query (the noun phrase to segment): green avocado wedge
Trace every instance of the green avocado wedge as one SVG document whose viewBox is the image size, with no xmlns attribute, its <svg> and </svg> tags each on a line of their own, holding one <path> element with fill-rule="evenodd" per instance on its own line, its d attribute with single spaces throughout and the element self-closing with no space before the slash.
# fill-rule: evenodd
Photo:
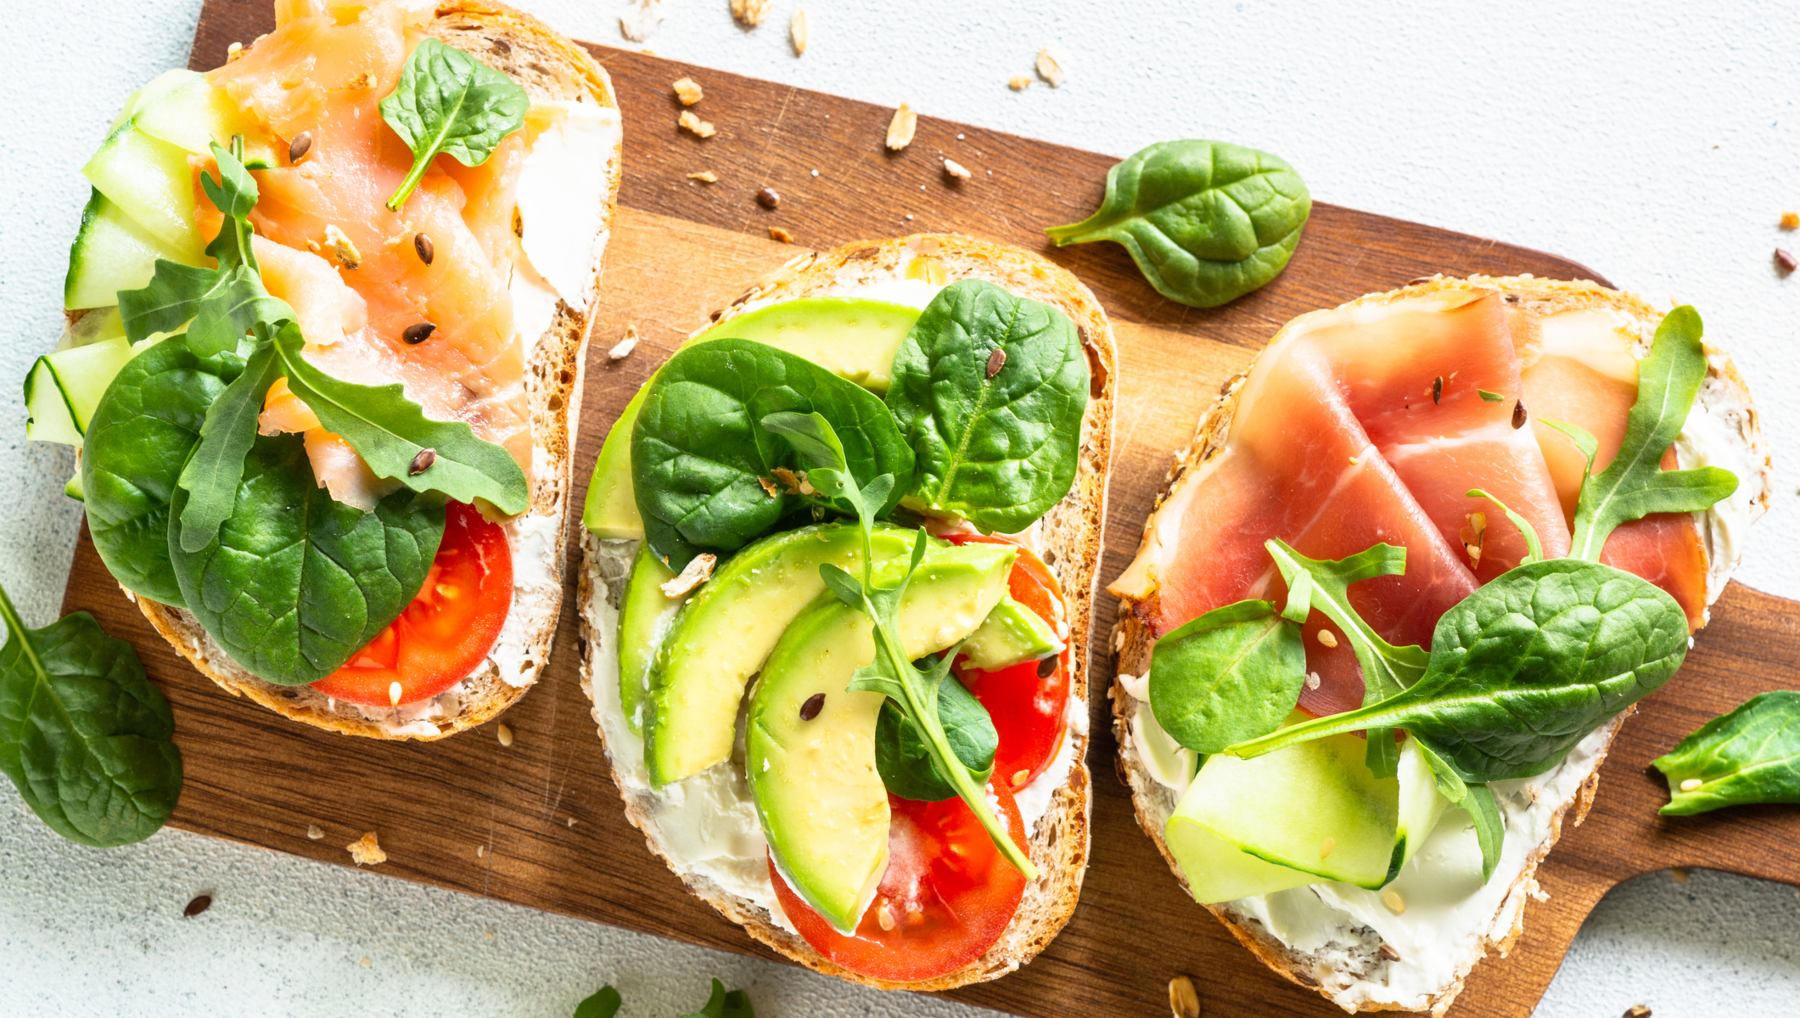
<svg viewBox="0 0 1800 1018">
<path fill-rule="evenodd" d="M 982 670 L 995 670 L 1028 661 L 1040 660 L 1063 652 L 1065 645 L 1052 626 L 1029 608 L 1012 598 L 1009 594 L 1000 601 L 978 629 L 968 637 L 961 650 L 967 666 Z"/>
<path fill-rule="evenodd" d="M 914 307 L 870 299 L 839 297 L 807 297 L 773 304 L 724 321 L 687 340 L 683 346 L 725 338 L 745 339 L 771 346 L 804 358 L 880 395 L 889 385 L 894 354 L 921 313 Z M 630 437 L 651 378 L 632 397 L 608 433 L 593 472 L 584 506 L 583 523 L 597 537 L 612 539 L 642 539 L 643 533 L 632 484 Z"/>
<path fill-rule="evenodd" d="M 746 769 L 754 802 L 776 866 L 792 889 L 840 932 L 853 932 L 876 890 L 887 864 L 889 824 L 888 792 L 875 766 L 876 723 L 885 697 L 878 693 L 845 691 L 856 669 L 874 659 L 875 649 L 869 617 L 823 593 L 790 624 L 771 653 L 751 696 L 746 729 Z M 909 584 L 899 612 L 900 640 L 909 659 L 946 650 L 975 631 L 1004 595 L 1014 553 L 1002 545 L 934 546 Z"/>
</svg>

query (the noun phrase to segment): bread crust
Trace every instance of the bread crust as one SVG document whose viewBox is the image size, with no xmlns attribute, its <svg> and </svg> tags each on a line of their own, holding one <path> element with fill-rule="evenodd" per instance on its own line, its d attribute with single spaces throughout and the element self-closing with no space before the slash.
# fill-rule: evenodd
<svg viewBox="0 0 1800 1018">
<path fill-rule="evenodd" d="M 1540 317 L 1569 309 L 1604 308 L 1623 312 L 1636 321 L 1646 340 L 1663 314 L 1638 297 L 1588 281 L 1561 281 L 1528 276 L 1459 278 L 1440 275 L 1414 281 L 1399 289 L 1366 295 L 1339 306 L 1343 308 L 1384 304 L 1440 291 L 1479 287 L 1500 290 L 1506 302 Z M 1495 913 L 1476 951 L 1460 962 L 1455 978 L 1430 996 L 1424 1009 L 1440 1015 L 1451 1006 L 1473 966 L 1494 949 L 1504 956 L 1522 930 L 1526 902 L 1540 896 L 1534 874 L 1565 828 L 1580 824 L 1592 803 L 1607 750 L 1632 708 L 1611 722 L 1602 748 L 1574 794 L 1558 805 L 1549 823 L 1547 836 L 1535 846 Z M 1120 747 L 1120 767 L 1132 794 L 1134 814 L 1184 889 L 1189 888 L 1165 841 L 1163 828 L 1173 804 L 1168 793 L 1137 760 L 1129 730 L 1135 700 L 1116 679 L 1110 692 L 1114 733 Z M 1708 380 L 1723 388 L 1722 400 L 1743 410 L 1738 434 L 1750 461 L 1760 465 L 1760 476 L 1740 481 L 1757 484 L 1751 505 L 1756 516 L 1767 509 L 1773 469 L 1748 388 L 1728 354 L 1708 345 Z M 1224 448 L 1239 394 L 1254 363 L 1225 384 L 1218 399 L 1201 415 L 1191 444 L 1172 466 L 1145 526 L 1146 540 L 1156 515 L 1182 478 Z M 1310 969 L 1305 954 L 1287 947 L 1256 922 L 1242 920 L 1223 905 L 1204 905 L 1250 953 L 1288 980 L 1333 998 Z M 1143 602 L 1122 596 L 1113 638 L 1117 675 L 1147 674 L 1154 638 L 1135 610 Z M 1397 1003 L 1378 1003 L 1346 1010 L 1387 1011 L 1412 1010 Z M 1509 908 L 1513 916 L 1500 936 L 1492 933 Z"/>
<path fill-rule="evenodd" d="M 593 292 L 586 307 L 576 309 L 560 301 L 548 331 L 532 345 L 526 361 L 526 392 L 534 444 L 551 453 L 548 469 L 535 469 L 528 515 L 550 518 L 557 534 L 542 563 L 556 582 L 540 613 L 530 621 L 526 643 L 529 681 L 514 686 L 487 660 L 462 681 L 454 714 L 402 726 L 353 705 L 337 703 L 307 686 L 284 686 L 266 682 L 234 663 L 186 610 L 133 596 L 149 623 L 192 665 L 226 691 L 249 699 L 292 720 L 342 734 L 380 739 L 431 741 L 480 725 L 506 710 L 535 683 L 536 671 L 547 661 L 561 608 L 573 450 L 572 420 L 579 421 L 587 339 L 598 301 L 601 258 L 593 265 Z M 503 5 L 482 0 L 451 0 L 439 4 L 425 34 L 471 53 L 517 80 L 534 99 L 589 101 L 617 111 L 617 95 L 605 70 L 583 48 L 527 15 Z M 620 182 L 622 143 L 614 145 L 602 228 L 611 230 Z"/>
<path fill-rule="evenodd" d="M 1070 494 L 1035 527 L 1038 547 L 1065 590 L 1070 631 L 1071 697 L 1076 704 L 1088 703 L 1088 642 L 1106 509 L 1106 480 L 1112 445 L 1116 358 L 1113 334 L 1105 312 L 1090 290 L 1066 270 L 1019 248 L 952 234 L 926 234 L 843 245 L 833 250 L 800 255 L 714 316 L 715 322 L 771 302 L 844 289 L 863 282 L 897 278 L 908 263 L 922 256 L 937 261 L 948 280 L 983 279 L 1058 308 L 1074 321 L 1088 357 L 1092 382 L 1078 469 Z M 631 822 L 645 834 L 650 848 L 702 899 L 779 954 L 811 969 L 870 987 L 923 991 L 944 990 L 999 977 L 1018 968 L 1046 947 L 1068 920 L 1078 899 L 1089 853 L 1089 775 L 1084 764 L 1089 738 L 1084 714 L 1069 730 L 1074 760 L 1067 784 L 1054 794 L 1030 841 L 1030 854 L 1041 870 L 1000 939 L 976 961 L 943 976 L 914 982 L 895 982 L 861 976 L 827 960 L 798 936 L 778 926 L 760 906 L 683 871 L 665 849 L 650 810 L 653 800 L 623 780 L 602 727 L 600 735 Z M 596 540 L 589 536 L 579 589 L 584 687 L 593 698 L 593 655 L 613 650 L 614 635 L 593 631 L 592 599 L 615 595 L 597 570 Z M 602 710 L 595 697 L 597 722 Z"/>
</svg>

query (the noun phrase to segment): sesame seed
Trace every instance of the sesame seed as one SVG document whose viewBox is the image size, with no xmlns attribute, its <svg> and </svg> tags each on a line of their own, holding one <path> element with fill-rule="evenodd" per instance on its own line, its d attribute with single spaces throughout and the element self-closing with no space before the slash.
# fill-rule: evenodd
<svg viewBox="0 0 1800 1018">
<path fill-rule="evenodd" d="M 1396 915 L 1404 914 L 1406 906 L 1404 899 L 1398 892 L 1390 888 L 1381 892 L 1380 899 L 1383 904 L 1391 912 Z"/>
<path fill-rule="evenodd" d="M 1316 632 L 1316 639 L 1323 646 L 1327 648 L 1334 648 L 1338 646 L 1339 642 L 1335 634 L 1330 629 L 1322 628 Z"/>
</svg>

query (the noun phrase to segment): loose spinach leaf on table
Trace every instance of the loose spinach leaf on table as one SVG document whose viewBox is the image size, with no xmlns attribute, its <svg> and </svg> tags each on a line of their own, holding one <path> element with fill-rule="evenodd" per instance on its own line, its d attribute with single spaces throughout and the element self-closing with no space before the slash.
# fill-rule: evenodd
<svg viewBox="0 0 1800 1018">
<path fill-rule="evenodd" d="M 1059 245 L 1113 240 L 1126 248 L 1147 280 L 1166 298 L 1195 307 L 1214 307 L 1260 288 L 1281 273 L 1298 243 L 1311 209 L 1310 194 L 1297 173 L 1281 158 L 1250 148 L 1218 141 L 1182 140 L 1152 144 L 1109 170 L 1104 197 L 1099 209 L 1085 221 L 1045 231 Z"/>
<path fill-rule="evenodd" d="M 776 526 L 782 519 L 807 506 L 838 513 L 854 512 L 849 502 L 793 472 L 802 465 L 789 437 L 764 429 L 760 421 L 777 412 L 819 413 L 828 421 L 847 463 L 857 476 L 887 476 L 895 486 L 872 511 L 878 517 L 890 510 L 913 474 L 913 457 L 885 404 L 873 394 L 797 356 L 754 342 L 724 338 L 682 349 L 661 368 L 645 393 L 630 445 L 635 495 L 649 545 L 677 571 L 701 550 L 733 551 Z"/>
<path fill-rule="evenodd" d="M 940 801 L 957 797 L 957 788 L 936 763 L 933 752 L 919 728 L 908 721 L 903 709 L 891 698 L 884 703 L 878 715 L 876 734 L 876 766 L 886 789 L 895 796 L 918 801 Z M 959 760 L 978 782 L 985 783 L 991 775 L 999 737 L 987 709 L 955 678 L 947 674 L 956 652 L 942 654 L 926 671 L 933 677 L 935 702 L 927 706 L 938 714 L 949 744 Z"/>
<path fill-rule="evenodd" d="M 580 1002 L 573 1013 L 573 1018 L 614 1018 L 622 1006 L 622 997 L 618 990 L 609 984 L 603 987 Z"/>
<path fill-rule="evenodd" d="M 336 502 L 315 482 L 299 435 L 257 438 L 249 452 L 230 516 L 210 543 L 197 552 L 186 552 L 174 531 L 168 536 L 170 558 L 188 610 L 237 663 L 269 682 L 286 685 L 312 683 L 330 674 L 392 621 L 417 593 L 433 560 L 444 529 L 445 510 L 441 497 L 402 490 L 384 497 L 370 513 Z M 178 514 L 186 493 L 177 492 L 173 507 Z"/>
<path fill-rule="evenodd" d="M 1674 749 L 1651 763 L 1668 781 L 1672 799 L 1659 810 L 1664 815 L 1692 815 L 1731 806 L 1760 803 L 1800 803 L 1800 692 L 1783 690 L 1761 693 L 1727 713 L 1713 719 L 1682 740 Z"/>
<path fill-rule="evenodd" d="M 191 350 L 184 336 L 162 340 L 128 361 L 103 395 L 89 423 L 81 464 L 87 521 L 94 544 L 111 574 L 126 589 L 154 601 L 180 606 L 184 601 L 169 560 L 170 503 L 214 403 L 241 374 L 244 364 L 233 352 L 202 358 Z"/>
<path fill-rule="evenodd" d="M 1279 615 L 1270 601 L 1245 600 L 1214 609 L 1161 637 L 1153 648 L 1148 684 L 1150 701 L 1157 723 L 1182 746 L 1203 754 L 1216 754 L 1230 745 L 1274 731 L 1292 713 L 1306 679 L 1305 652 L 1298 624 Z"/>
<path fill-rule="evenodd" d="M 1028 526 L 1067 495 L 1078 468 L 1082 423 L 1089 393 L 1089 368 L 1076 326 L 1061 311 L 984 282 L 969 280 L 948 285 L 927 306 L 897 352 L 887 401 L 917 459 L 917 476 L 906 493 L 928 510 L 955 513 L 987 531 L 1018 531 Z"/>
<path fill-rule="evenodd" d="M 715 977 L 712 981 L 709 997 L 699 1010 L 681 1016 L 681 1018 L 755 1018 L 754 1010 L 747 993 L 742 990 L 726 990 L 722 982 Z"/>
<path fill-rule="evenodd" d="M 0 649 L 0 765 L 31 809 L 50 827 L 69 840 L 104 848 L 139 841 L 158 830 L 172 813 L 182 785 L 181 757 L 172 740 L 173 718 L 165 698 L 147 679 L 133 647 L 104 633 L 89 613 L 78 612 L 40 629 L 27 629 L 5 591 L 0 587 L 0 619 L 6 626 L 6 642 Z"/>
<path fill-rule="evenodd" d="M 463 51 L 427 37 L 409 55 L 395 90 L 378 104 L 383 118 L 415 154 L 411 170 L 386 205 L 396 212 L 414 190 L 438 153 L 449 154 L 464 166 L 476 166 L 485 162 L 504 138 L 521 127 L 530 104 L 529 96 L 515 80 Z"/>
</svg>

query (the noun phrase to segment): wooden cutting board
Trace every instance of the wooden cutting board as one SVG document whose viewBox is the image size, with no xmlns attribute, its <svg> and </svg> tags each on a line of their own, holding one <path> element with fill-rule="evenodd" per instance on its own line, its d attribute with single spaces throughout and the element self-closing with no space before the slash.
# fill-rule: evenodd
<svg viewBox="0 0 1800 1018">
<path fill-rule="evenodd" d="M 1173 450 L 1184 447 L 1201 408 L 1289 317 L 1436 272 L 1593 277 L 1591 271 L 1553 255 L 1320 203 L 1290 268 L 1276 283 L 1221 310 L 1195 311 L 1158 298 L 1116 246 L 1050 250 L 1040 229 L 1081 218 L 1097 202 L 1111 157 L 922 117 L 914 143 L 896 156 L 882 147 L 890 109 L 597 46 L 620 94 L 626 125 L 625 176 L 588 363 L 577 471 L 583 478 L 620 406 L 681 338 L 759 277 L 798 252 L 767 237 L 779 225 L 807 248 L 921 230 L 958 230 L 1043 251 L 1088 282 L 1112 314 L 1120 343 L 1117 442 L 1102 579 L 1114 577 L 1129 560 Z M 93 612 L 109 631 L 131 640 L 173 703 L 188 775 L 175 826 L 347 866 L 346 844 L 373 828 L 390 858 L 377 872 L 735 951 L 765 953 L 738 929 L 686 892 L 624 820 L 578 682 L 574 612 L 565 612 L 555 652 L 540 685 L 505 717 L 517 740 L 502 748 L 492 725 L 437 744 L 378 744 L 304 729 L 221 692 L 172 653 L 114 586 L 84 535 L 75 554 L 64 605 Z M 1669 822 L 1654 813 L 1666 793 L 1646 764 L 1702 721 L 1764 688 L 1800 687 L 1800 605 L 1733 585 L 1679 677 L 1626 726 L 1606 765 L 1597 805 L 1539 872 L 1546 899 L 1529 907 L 1526 931 L 1509 958 L 1479 965 L 1453 1014 L 1465 1018 L 1529 1013 L 1592 905 L 1618 881 L 1665 867 L 1707 866 L 1800 884 L 1800 810 L 1750 809 Z M 1208 1016 L 1342 1013 L 1266 971 L 1184 895 L 1132 818 L 1128 794 L 1117 780 L 1105 696 L 1113 668 L 1101 651 L 1092 670 L 1093 853 L 1080 908 L 1052 947 L 1019 974 L 952 994 L 960 999 L 1022 1014 L 1165 1014 L 1167 980 L 1180 972 L 1195 978 Z M 210 68 L 270 26 L 266 1 L 207 0 L 197 31 L 192 65 Z M 677 130 L 670 82 L 687 73 L 702 83 L 717 136 L 703 142 Z M 615 364 L 605 354 L 632 325 L 643 339 L 635 354 Z M 1105 649 L 1115 605 L 1106 597 L 1096 611 L 1094 643 Z M 940 169 L 945 154 L 973 169 L 974 179 L 953 185 Z M 781 193 L 779 209 L 765 211 L 753 198 L 764 185 Z M 714 170 L 716 185 L 689 182 L 686 173 Z"/>
</svg>

